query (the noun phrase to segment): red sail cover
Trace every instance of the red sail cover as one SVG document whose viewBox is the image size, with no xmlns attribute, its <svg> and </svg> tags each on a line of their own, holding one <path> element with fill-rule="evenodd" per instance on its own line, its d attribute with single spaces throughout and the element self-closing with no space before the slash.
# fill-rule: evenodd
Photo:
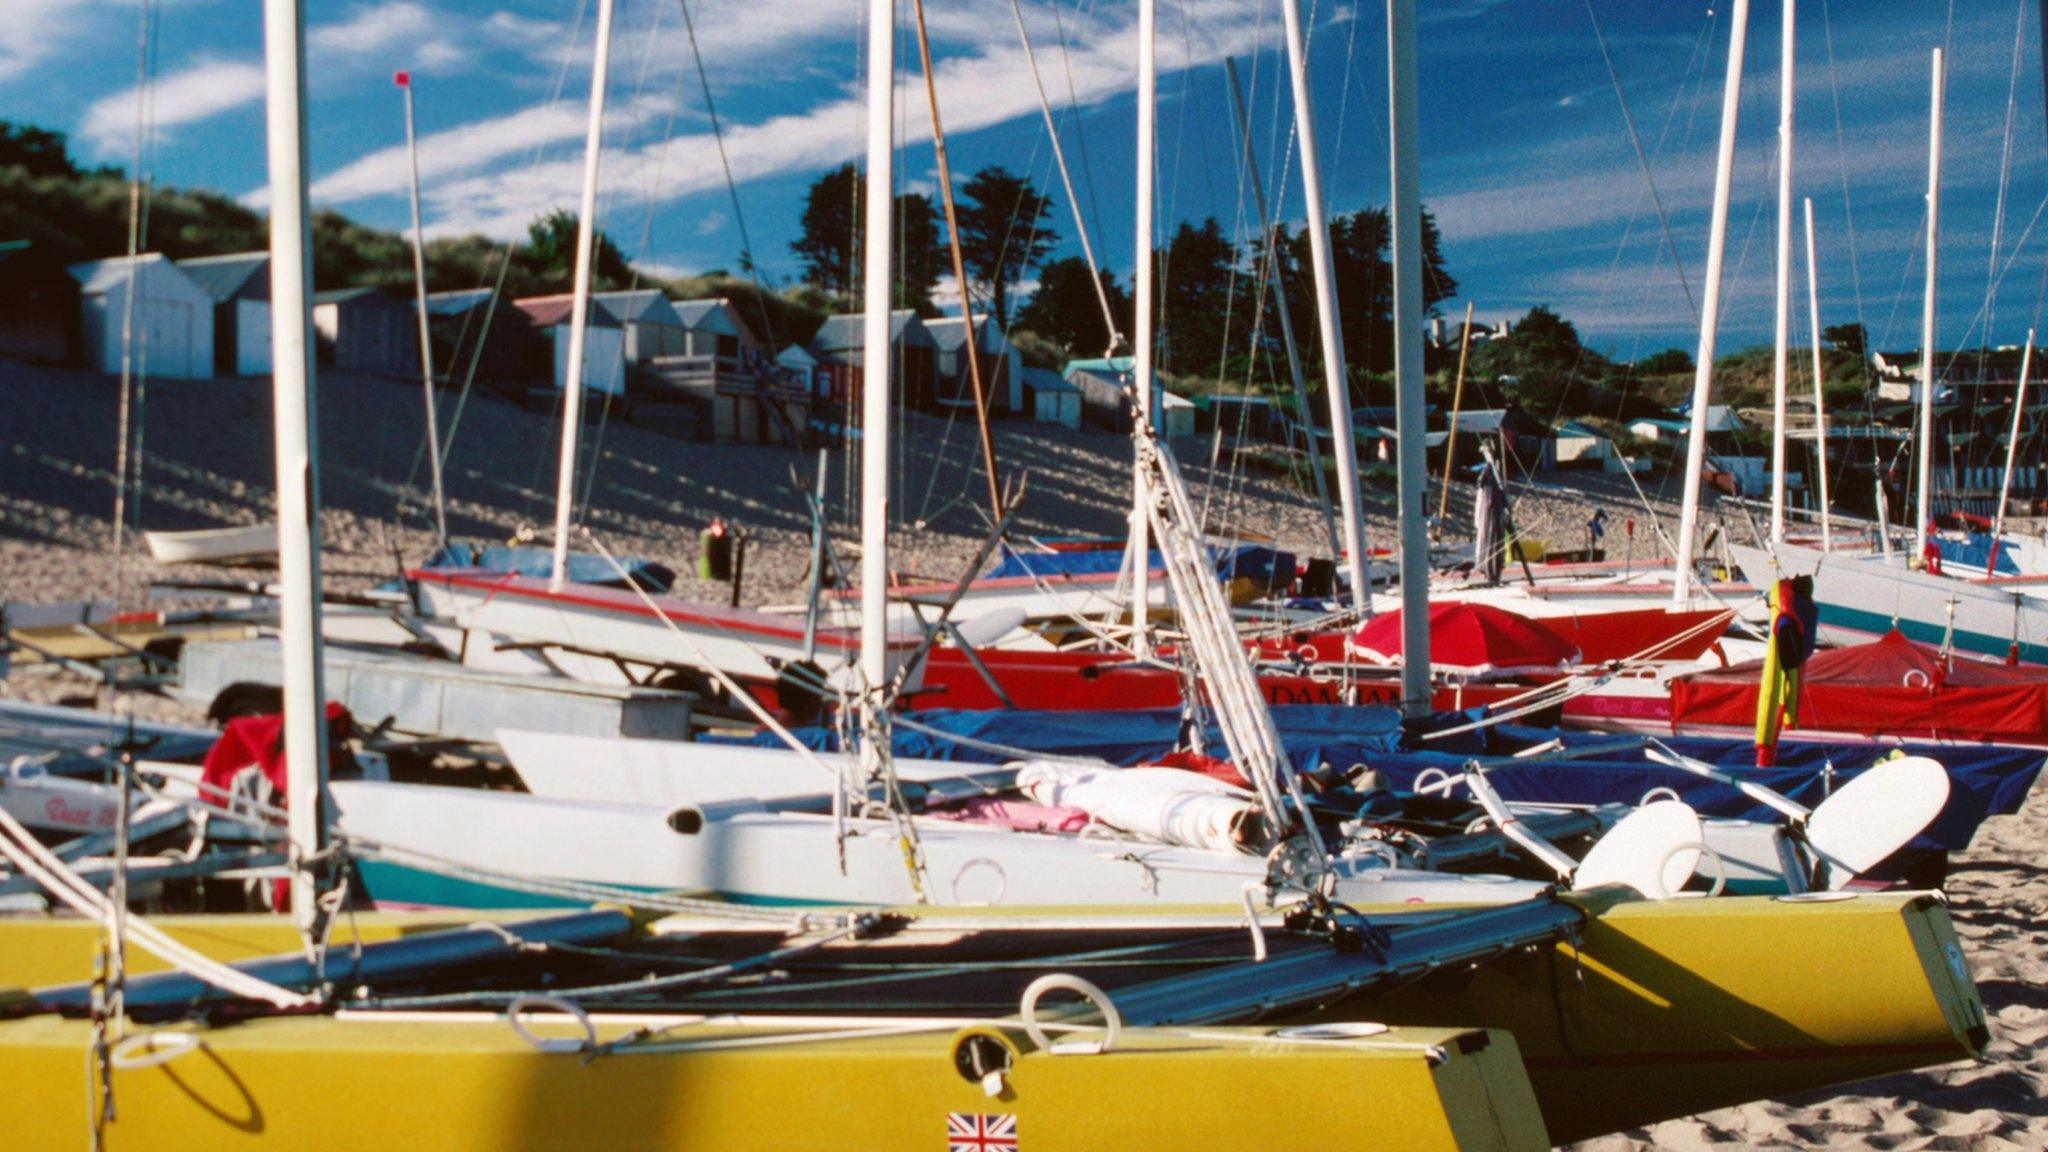
<svg viewBox="0 0 2048 1152">
<path fill-rule="evenodd" d="M 1572 644 L 1538 621 L 1487 604 L 1457 601 L 1432 604 L 1428 612 L 1432 668 L 1473 677 L 1555 672 L 1579 661 L 1580 653 Z M 1402 661 L 1401 611 L 1397 610 L 1374 617 L 1353 634 L 1354 648 L 1364 658 L 1387 665 Z"/>
<path fill-rule="evenodd" d="M 1805 663 L 1797 723 L 1787 729 L 1938 739 L 2048 744 L 2048 670 L 2004 666 L 1965 658 L 1944 660 L 1935 647 L 1912 642 L 1895 630 L 1870 643 L 1817 653 Z M 1671 680 L 1673 727 L 1708 725 L 1747 728 L 1754 726 L 1762 664 L 1759 660 L 1724 669 L 1687 674 Z"/>
</svg>

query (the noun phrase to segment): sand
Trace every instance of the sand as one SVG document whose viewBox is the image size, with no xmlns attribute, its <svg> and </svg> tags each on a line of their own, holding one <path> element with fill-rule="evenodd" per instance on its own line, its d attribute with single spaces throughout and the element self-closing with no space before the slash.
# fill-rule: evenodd
<svg viewBox="0 0 2048 1152">
<path fill-rule="evenodd" d="M 1993 819 L 1952 866 L 1949 896 L 1995 1030 L 1986 1064 L 1884 1078 L 1854 1087 L 1729 1109 L 1577 1145 L 1584 1152 L 1654 1149 L 2006 1150 L 2048 1148 L 2048 866 L 2032 864 L 2048 839 L 2048 800 L 2037 796 L 2018 817 Z M 112 526 L 116 384 L 97 374 L 0 364 L 0 602 L 50 602 L 115 596 Z M 697 531 L 716 516 L 742 524 L 751 536 L 742 600 L 751 604 L 793 601 L 803 594 L 808 518 L 791 473 L 814 474 L 817 460 L 784 449 L 701 443 L 609 420 L 590 436 L 599 464 L 584 522 L 608 548 L 693 571 Z M 325 374 L 320 385 L 323 561 L 330 585 L 346 588 L 375 582 L 428 555 L 432 540 L 417 484 L 406 484 L 421 442 L 418 389 L 396 382 Z M 271 514 L 270 394 L 264 381 L 151 382 L 145 408 L 142 525 L 153 530 L 255 523 Z M 551 527 L 555 452 L 551 416 L 482 394 L 470 400 L 446 468 L 451 533 L 459 539 L 499 540 Z M 972 557 L 986 529 L 972 424 L 915 416 L 904 419 L 904 459 L 892 497 L 897 568 L 917 575 L 954 578 Z M 1025 535 L 1113 534 L 1123 529 L 1129 481 L 1127 437 L 1005 420 L 995 426 L 999 466 L 1029 473 L 1029 491 L 1017 523 Z M 1212 522 L 1258 531 L 1303 554 L 1321 554 L 1322 520 L 1304 491 L 1273 475 L 1208 464 L 1212 443 L 1203 437 L 1175 443 L 1197 500 L 1208 500 Z M 1607 509 L 1609 553 L 1648 562 L 1655 552 L 1649 514 L 1623 478 L 1573 472 L 1517 492 L 1519 528 L 1563 548 L 1581 547 L 1594 508 Z M 94 686 L 72 675 L 20 668 L 0 684 L 0 695 L 46 701 L 91 698 Z M 137 607 L 149 579 L 219 577 L 218 571 L 153 566 L 130 541 L 120 596 Z M 835 539 L 846 548 L 854 535 L 844 509 L 848 460 L 839 452 L 831 460 Z M 1390 542 L 1392 493 L 1372 492 L 1369 540 Z M 131 702 L 144 717 L 192 721 L 193 713 L 161 698 Z M 682 594 L 724 597 L 727 589 L 684 580 Z M 1463 493 L 1454 494 L 1451 519 L 1468 515 Z M 1671 503 L 1657 500 L 1655 514 L 1675 525 Z M 455 398 L 444 397 L 444 428 Z"/>
</svg>

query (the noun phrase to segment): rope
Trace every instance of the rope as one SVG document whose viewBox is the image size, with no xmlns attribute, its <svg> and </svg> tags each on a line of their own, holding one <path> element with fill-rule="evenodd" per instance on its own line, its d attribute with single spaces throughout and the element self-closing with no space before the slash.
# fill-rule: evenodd
<svg viewBox="0 0 2048 1152">
<path fill-rule="evenodd" d="M 146 920 L 132 914 L 126 918 L 127 935 L 148 952 L 190 976 L 237 996 L 263 1001 L 281 1009 L 296 1009 L 319 1004 L 319 997 L 292 992 L 209 958 L 172 938 Z M 30 831 L 0 807 L 0 853 L 22 873 L 32 877 L 61 902 L 88 918 L 104 920 L 112 916 L 112 902 L 36 840 Z"/>
</svg>

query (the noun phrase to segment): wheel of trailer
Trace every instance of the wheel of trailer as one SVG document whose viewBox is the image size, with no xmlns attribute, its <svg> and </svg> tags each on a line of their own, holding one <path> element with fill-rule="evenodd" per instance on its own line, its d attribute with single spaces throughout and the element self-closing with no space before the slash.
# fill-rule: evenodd
<svg viewBox="0 0 2048 1152">
<path fill-rule="evenodd" d="M 244 717 L 280 714 L 283 709 L 282 689 L 277 686 L 250 682 L 235 682 L 222 689 L 208 708 L 207 717 L 218 724 Z"/>
</svg>

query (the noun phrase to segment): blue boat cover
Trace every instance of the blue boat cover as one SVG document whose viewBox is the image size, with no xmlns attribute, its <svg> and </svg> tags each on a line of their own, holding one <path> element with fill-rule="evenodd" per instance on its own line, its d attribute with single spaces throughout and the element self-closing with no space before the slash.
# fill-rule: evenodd
<svg viewBox="0 0 2048 1152">
<path fill-rule="evenodd" d="M 552 551 L 534 547 L 485 546 L 451 543 L 436 553 L 422 567 L 429 569 L 475 569 L 538 578 L 552 577 Z M 618 588 L 636 585 L 651 592 L 666 592 L 674 585 L 674 570 L 653 561 L 629 557 L 618 557 L 618 568 L 602 555 L 571 551 L 564 566 L 568 582 Z M 626 577 L 620 577 L 619 568 L 625 569 Z"/>
<path fill-rule="evenodd" d="M 1035 575 L 1040 577 L 1113 574 L 1121 569 L 1125 553 L 1122 549 L 1063 552 L 1021 552 L 1005 547 L 997 563 L 984 576 L 990 579 Z M 1228 548 L 1211 547 L 1218 575 L 1225 579 L 1243 577 L 1265 587 L 1293 582 L 1296 564 L 1294 555 L 1261 545 L 1246 544 Z M 1149 569 L 1159 570 L 1165 565 L 1159 551 L 1148 552 Z"/>
<path fill-rule="evenodd" d="M 1576 760 L 1526 761 L 1489 769 L 1488 778 L 1505 799 L 1577 804 L 1638 803 L 1649 790 L 1668 787 L 1705 816 L 1776 822 L 1777 814 L 1735 788 L 1650 761 L 1637 751 L 1618 751 L 1613 754 Z M 2001 745 L 1905 745 L 1907 753 L 1932 757 L 1948 769 L 1953 787 L 1939 818 L 1909 847 L 1955 851 L 1965 848 L 1984 818 L 2017 813 L 2045 761 L 2042 751 Z M 1780 743 L 1776 767 L 1755 768 L 1755 747 L 1749 740 L 1661 736 L 1660 742 L 1682 755 L 1711 764 L 1725 773 L 1760 783 L 1808 807 L 1816 807 L 1832 789 L 1893 754 L 1893 746 L 1794 741 Z M 1404 791 L 1428 767 L 1456 773 L 1472 755 L 1500 756 L 1560 737 L 1567 747 L 1617 741 L 1612 735 L 1500 726 L 1439 743 L 1453 746 L 1379 756 L 1369 761 L 1389 787 Z"/>
<path fill-rule="evenodd" d="M 1993 538 L 1988 533 L 1970 532 L 1966 541 L 1943 536 L 1933 537 L 1943 565 L 1971 572 L 1985 572 L 1990 561 Z M 2008 538 L 1998 549 L 1996 574 L 2019 575 L 2021 571 L 2014 556 L 2014 546 Z"/>
<path fill-rule="evenodd" d="M 1027 748 L 1042 754 L 1095 757 L 1122 765 L 1136 764 L 1173 750 L 1179 741 L 1183 716 L 1175 709 L 1097 711 L 937 710 L 916 713 L 913 721 L 942 735 L 910 730 L 898 722 L 892 743 L 896 756 L 980 763 L 1003 763 L 1016 757 L 946 738 L 953 735 L 1000 748 Z M 1399 715 L 1393 709 L 1310 705 L 1275 706 L 1273 710 L 1289 755 L 1299 765 L 1329 760 L 1349 764 L 1361 755 L 1386 753 L 1397 747 L 1401 734 Z M 809 747 L 823 751 L 839 747 L 835 730 L 809 727 L 795 733 Z M 771 732 L 738 740 L 767 748 L 783 746 Z M 1208 748 L 1223 748 L 1221 733 L 1212 721 L 1204 733 Z"/>
<path fill-rule="evenodd" d="M 1390 708 L 1298 705 L 1271 709 L 1289 757 L 1298 768 L 1371 766 L 1387 787 L 1406 792 L 1427 768 L 1459 773 L 1472 756 L 1501 757 L 1556 738 L 1568 747 L 1618 743 L 1627 737 L 1500 725 L 1425 745 L 1404 738 L 1399 714 Z M 916 721 L 940 736 L 896 726 L 893 743 L 896 756 L 996 764 L 1012 758 L 1001 752 L 948 740 L 951 735 L 1005 748 L 1027 748 L 1050 755 L 1091 756 L 1126 766 L 1158 757 L 1176 748 L 1182 721 L 1178 710 L 1126 711 L 935 711 L 917 714 Z M 1507 800 L 1572 804 L 1637 803 L 1652 789 L 1669 788 L 1704 815 L 1775 822 L 1777 814 L 1732 787 L 1650 761 L 1636 747 L 1574 760 L 1524 761 L 1489 769 L 1488 778 Z M 1923 849 L 1962 850 L 1986 817 L 2016 813 L 2044 764 L 2043 752 L 2001 745 L 1908 745 L 1908 753 L 1931 756 L 1949 769 L 1953 787 L 1940 817 L 1910 846 Z M 1781 743 L 1776 767 L 1758 770 L 1750 741 L 1664 736 L 1659 742 L 1683 755 L 1712 764 L 1724 772 L 1761 783 L 1809 807 L 1892 751 L 1892 746 L 1792 741 Z M 829 729 L 802 729 L 798 737 L 815 750 L 837 749 L 837 734 Z M 1213 723 L 1204 737 L 1213 751 L 1224 746 Z M 772 733 L 738 742 L 780 747 Z"/>
</svg>

